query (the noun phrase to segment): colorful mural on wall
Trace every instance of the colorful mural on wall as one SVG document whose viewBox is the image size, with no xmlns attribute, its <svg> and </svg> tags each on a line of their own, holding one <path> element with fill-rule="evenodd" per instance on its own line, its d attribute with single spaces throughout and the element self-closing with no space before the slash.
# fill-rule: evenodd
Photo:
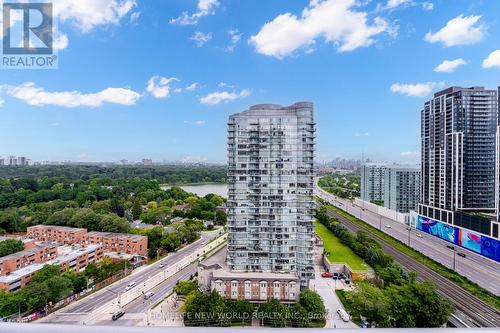
<svg viewBox="0 0 500 333">
<path fill-rule="evenodd" d="M 440 238 L 447 241 L 494 260 L 500 263 L 500 241 L 478 233 L 463 228 L 452 226 L 442 222 L 420 215 L 416 215 L 415 225 L 417 229 Z"/>
</svg>

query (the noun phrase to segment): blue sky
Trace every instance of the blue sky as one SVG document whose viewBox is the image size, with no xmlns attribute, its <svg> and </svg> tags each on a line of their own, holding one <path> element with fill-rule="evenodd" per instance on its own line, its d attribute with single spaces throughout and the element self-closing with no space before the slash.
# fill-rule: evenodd
<svg viewBox="0 0 500 333">
<path fill-rule="evenodd" d="M 327 161 L 336 157 L 359 158 L 363 152 L 372 159 L 412 163 L 419 160 L 420 138 L 420 108 L 432 92 L 450 85 L 498 87 L 500 83 L 500 24 L 498 20 L 500 1 L 494 0 L 293 0 L 180 0 L 158 1 L 124 0 L 55 0 L 54 9 L 58 22 L 59 67 L 55 70 L 0 70 L 0 156 L 23 155 L 37 160 L 114 161 L 121 159 L 137 160 L 141 159 L 226 162 L 226 122 L 229 115 L 259 103 L 276 103 L 285 105 L 305 100 L 314 102 L 317 125 L 317 161 Z"/>
</svg>

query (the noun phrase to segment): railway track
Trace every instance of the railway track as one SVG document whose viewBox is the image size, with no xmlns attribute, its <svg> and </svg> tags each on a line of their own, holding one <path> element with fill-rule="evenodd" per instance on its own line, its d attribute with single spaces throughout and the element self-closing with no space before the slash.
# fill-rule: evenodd
<svg viewBox="0 0 500 333">
<path fill-rule="evenodd" d="M 452 302 L 456 308 L 469 317 L 470 321 L 478 327 L 500 327 L 500 312 L 496 309 L 449 280 L 413 258 L 397 250 L 384 240 L 377 236 L 372 234 L 366 229 L 352 222 L 345 217 L 329 209 L 328 214 L 332 217 L 337 218 L 351 232 L 355 233 L 360 230 L 364 231 L 373 239 L 379 243 L 383 251 L 390 255 L 403 267 L 409 271 L 418 272 L 418 279 L 422 281 L 433 281 L 437 286 L 437 292 Z"/>
</svg>

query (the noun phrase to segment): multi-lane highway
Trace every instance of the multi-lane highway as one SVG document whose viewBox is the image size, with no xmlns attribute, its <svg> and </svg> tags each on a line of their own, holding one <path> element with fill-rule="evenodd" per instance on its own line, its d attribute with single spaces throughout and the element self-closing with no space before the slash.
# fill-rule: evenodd
<svg viewBox="0 0 500 333">
<path fill-rule="evenodd" d="M 401 223 L 362 208 L 354 204 L 350 201 L 339 198 L 321 189 L 316 183 L 315 190 L 315 194 L 330 203 L 401 241 L 436 261 L 451 269 L 455 266 L 456 271 L 482 287 L 498 296 L 500 293 L 500 264 L 494 261 L 462 248 L 457 248 L 457 253 L 463 253 L 467 256 L 465 258 L 458 255 L 451 249 L 447 247 L 450 243 L 428 234 L 419 231 L 415 229 L 407 230 L 407 226 Z"/>
<path fill-rule="evenodd" d="M 221 230 L 209 232 L 203 232 L 199 240 L 185 247 L 150 265 L 144 266 L 136 270 L 129 276 L 112 284 L 93 294 L 82 299 L 39 320 L 39 322 L 50 323 L 85 324 L 97 310 L 107 303 L 115 304 L 118 309 L 118 302 L 127 285 L 132 281 L 136 282 L 138 288 L 146 284 L 149 279 L 171 266 L 175 265 L 179 262 L 202 248 L 212 239 L 220 235 Z M 162 296 L 165 297 L 177 280 L 186 278 L 195 272 L 195 265 L 189 265 L 154 288 L 157 292 L 151 300 L 160 300 Z M 135 300 L 124 306 L 136 310 L 138 310 Z"/>
</svg>

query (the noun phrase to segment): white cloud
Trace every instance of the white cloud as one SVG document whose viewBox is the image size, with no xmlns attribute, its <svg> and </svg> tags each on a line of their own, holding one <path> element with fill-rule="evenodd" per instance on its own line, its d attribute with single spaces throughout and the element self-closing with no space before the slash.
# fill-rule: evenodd
<svg viewBox="0 0 500 333">
<path fill-rule="evenodd" d="M 401 152 L 401 156 L 404 157 L 417 157 L 419 154 L 419 152 L 415 151 L 403 151 L 405 152 Z"/>
<path fill-rule="evenodd" d="M 58 51 L 65 49 L 68 46 L 69 42 L 67 35 L 65 33 L 57 32 L 56 32 L 54 36 L 53 44 L 53 48 Z"/>
<path fill-rule="evenodd" d="M 141 15 L 141 12 L 139 11 L 135 11 L 137 12 L 133 12 L 130 16 L 130 21 L 132 24 L 137 23 L 137 22 L 139 19 Z"/>
<path fill-rule="evenodd" d="M 174 91 L 174 93 L 180 93 L 184 90 L 181 88 L 175 88 Z"/>
<path fill-rule="evenodd" d="M 170 83 L 174 81 L 178 81 L 178 79 L 174 77 L 170 78 L 162 77 L 157 75 L 150 78 L 147 83 L 146 90 L 148 92 L 155 98 L 165 98 L 170 96 L 170 89 L 171 91 Z"/>
<path fill-rule="evenodd" d="M 42 88 L 38 87 L 32 82 L 28 82 L 17 86 L 2 86 L 2 90 L 8 95 L 23 101 L 31 105 L 37 106 L 52 105 L 71 108 L 78 107 L 98 107 L 106 103 L 125 105 L 132 105 L 137 102 L 141 95 L 135 91 L 125 88 L 108 88 L 96 93 L 82 93 L 78 91 L 47 92 Z"/>
<path fill-rule="evenodd" d="M 235 86 L 227 83 L 225 82 L 220 82 L 219 84 L 218 82 L 218 87 L 223 88 L 235 88 Z"/>
<path fill-rule="evenodd" d="M 193 125 L 200 126 L 205 125 L 206 122 L 203 120 L 197 120 L 193 122 Z"/>
<path fill-rule="evenodd" d="M 424 10 L 429 11 L 433 10 L 434 8 L 434 4 L 430 2 L 425 2 L 421 4 L 423 5 L 422 6 Z"/>
<path fill-rule="evenodd" d="M 234 92 L 236 91 L 230 92 L 226 91 L 218 92 L 214 92 L 202 97 L 201 96 L 200 103 L 210 105 L 216 105 L 222 102 L 227 102 L 242 98 L 248 97 L 251 93 L 251 91 L 247 89 L 244 89 L 239 92 Z"/>
<path fill-rule="evenodd" d="M 482 40 L 485 32 L 485 28 L 484 25 L 479 23 L 481 16 L 468 16 L 460 15 L 451 20 L 441 29 L 435 33 L 429 32 L 425 35 L 424 40 L 431 43 L 441 42 L 448 47 L 459 45 L 469 45 L 474 44 Z"/>
<path fill-rule="evenodd" d="M 368 46 L 375 42 L 374 37 L 382 33 L 394 33 L 393 27 L 381 17 L 375 17 L 372 23 L 368 23 L 367 12 L 357 11 L 359 3 L 355 0 L 311 0 L 308 7 L 303 10 L 301 17 L 288 13 L 281 14 L 269 22 L 263 25 L 258 33 L 250 38 L 249 43 L 253 45 L 258 53 L 279 58 L 285 57 L 302 48 L 308 49 L 317 42 L 318 38 L 322 37 L 328 42 L 332 43 L 338 47 L 338 51 L 345 52 Z"/>
<path fill-rule="evenodd" d="M 59 122 L 55 122 L 48 125 L 51 127 L 59 127 L 60 125 L 60 123 Z"/>
<path fill-rule="evenodd" d="M 170 24 L 181 25 L 195 25 L 198 23 L 199 19 L 205 16 L 212 15 L 215 13 L 215 8 L 219 6 L 219 0 L 198 0 L 197 11 L 192 14 L 190 14 L 186 11 L 181 14 L 181 16 L 174 18 L 169 21 Z"/>
<path fill-rule="evenodd" d="M 369 137 L 370 135 L 370 133 L 368 132 L 357 132 L 353 135 L 356 137 Z"/>
<path fill-rule="evenodd" d="M 212 39 L 212 33 L 205 33 L 198 31 L 196 31 L 190 38 L 190 40 L 192 40 L 196 42 L 197 47 L 201 47 L 206 43 Z"/>
<path fill-rule="evenodd" d="M 226 51 L 232 53 L 237 45 L 241 39 L 242 35 L 239 31 L 238 29 L 232 29 L 228 31 L 228 33 L 230 37 L 230 44 L 226 47 Z"/>
<path fill-rule="evenodd" d="M 491 68 L 495 67 L 500 69 L 500 49 L 495 51 L 494 51 L 483 61 L 482 66 L 484 68 Z"/>
<path fill-rule="evenodd" d="M 185 88 L 186 91 L 194 91 L 199 88 L 199 83 L 195 82 Z"/>
<path fill-rule="evenodd" d="M 453 72 L 460 66 L 467 64 L 467 62 L 461 58 L 457 58 L 459 59 L 451 60 L 445 60 L 435 68 L 434 67 L 434 72 L 448 73 L 452 73 Z"/>
<path fill-rule="evenodd" d="M 408 96 L 417 97 L 424 97 L 429 95 L 435 88 L 443 86 L 445 82 L 426 82 L 428 83 L 405 84 L 398 83 L 392 84 L 390 88 L 391 92 L 403 94 Z"/>
<path fill-rule="evenodd" d="M 97 27 L 112 24 L 119 24 L 120 20 L 128 14 L 131 10 L 137 6 L 137 0 L 56 0 L 53 7 L 54 14 L 62 22 L 71 22 L 81 31 L 85 33 Z"/>
<path fill-rule="evenodd" d="M 383 6 L 380 2 L 377 6 L 377 10 L 379 11 L 384 10 L 390 10 L 395 9 L 402 6 L 408 6 L 413 4 L 413 1 L 411 0 L 388 0 L 386 4 L 384 5 Z"/>
<path fill-rule="evenodd" d="M 4 106 L 5 101 L 1 98 L 0 99 L 0 108 Z"/>
</svg>

